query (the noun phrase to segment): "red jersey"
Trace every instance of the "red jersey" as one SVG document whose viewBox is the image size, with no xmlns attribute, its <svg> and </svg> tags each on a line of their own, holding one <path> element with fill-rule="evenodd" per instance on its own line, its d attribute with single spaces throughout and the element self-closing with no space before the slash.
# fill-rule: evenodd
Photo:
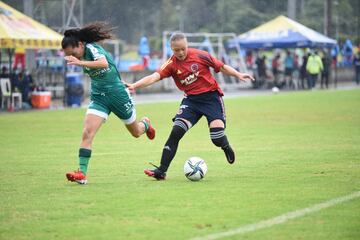
<svg viewBox="0 0 360 240">
<path fill-rule="evenodd" d="M 174 55 L 166 62 L 157 71 L 160 75 L 160 79 L 166 78 L 171 76 L 174 80 L 177 86 L 180 90 L 185 92 L 186 95 L 195 95 L 211 91 L 218 91 L 222 95 L 224 94 L 215 79 L 211 73 L 210 68 L 211 66 L 217 73 L 225 64 L 209 54 L 208 52 L 192 48 L 188 48 L 187 57 L 183 60 L 178 60 Z"/>
</svg>

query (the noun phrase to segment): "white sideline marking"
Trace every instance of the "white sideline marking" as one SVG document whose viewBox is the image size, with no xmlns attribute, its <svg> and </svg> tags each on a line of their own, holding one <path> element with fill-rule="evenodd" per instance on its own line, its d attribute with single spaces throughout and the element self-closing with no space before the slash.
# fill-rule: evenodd
<svg viewBox="0 0 360 240">
<path fill-rule="evenodd" d="M 286 213 L 282 215 L 269 219 L 261 221 L 257 223 L 245 225 L 239 227 L 228 231 L 216 233 L 201 237 L 192 238 L 192 240 L 212 240 L 250 232 L 269 227 L 286 222 L 289 220 L 301 217 L 306 215 L 312 213 L 319 211 L 323 209 L 331 207 L 338 204 L 353 200 L 360 197 L 360 191 L 341 197 L 332 199 L 328 201 L 314 205 L 310 207 L 301 209 Z"/>
</svg>

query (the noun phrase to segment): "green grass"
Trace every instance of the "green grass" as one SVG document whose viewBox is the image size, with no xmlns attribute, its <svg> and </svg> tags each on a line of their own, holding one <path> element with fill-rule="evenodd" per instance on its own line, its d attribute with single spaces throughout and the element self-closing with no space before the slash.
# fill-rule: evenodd
<svg viewBox="0 0 360 240">
<path fill-rule="evenodd" d="M 212 145 L 205 119 L 201 120 L 182 140 L 177 154 L 168 172 L 168 180 L 159 182 L 146 177 L 142 171 L 150 161 L 158 163 L 162 149 L 172 126 L 171 119 L 178 109 L 178 103 L 164 103 L 137 105 L 138 117 L 148 114 L 157 130 L 157 138 L 152 142 L 143 137 L 138 139 L 131 138 L 122 123 L 112 115 L 95 138 L 89 169 L 89 185 L 83 186 L 65 181 L 65 172 L 76 169 L 78 149 L 85 109 L 72 109 L 60 111 L 45 111 L 5 114 L 0 115 L 0 239 L 186 239 L 229 230 L 243 225 L 257 222 L 355 192 L 360 190 L 360 89 L 343 91 L 320 91 L 253 97 L 226 99 L 227 117 L 227 135 L 237 154 L 237 162 L 233 165 L 228 165 L 222 151 Z M 226 238 L 233 239 L 360 239 L 360 199 L 356 199 L 285 223 L 253 232 Z M 199 182 L 189 182 L 183 175 L 183 163 L 189 156 L 199 156 L 205 159 L 209 169 L 205 179 Z"/>
</svg>

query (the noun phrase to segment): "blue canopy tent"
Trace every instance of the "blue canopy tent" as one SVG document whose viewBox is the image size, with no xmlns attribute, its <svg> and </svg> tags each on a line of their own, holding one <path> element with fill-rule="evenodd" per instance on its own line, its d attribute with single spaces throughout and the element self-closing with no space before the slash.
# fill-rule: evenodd
<svg viewBox="0 0 360 240">
<path fill-rule="evenodd" d="M 258 49 L 262 48 L 266 49 L 273 48 L 301 48 L 305 47 L 314 48 L 331 48 L 336 45 L 336 40 L 332 39 L 309 28 L 295 21 L 284 16 L 279 16 L 274 19 L 255 28 L 245 33 L 240 35 L 236 38 L 228 41 L 228 47 L 232 48 L 239 44 L 241 48 L 250 49 Z"/>
</svg>

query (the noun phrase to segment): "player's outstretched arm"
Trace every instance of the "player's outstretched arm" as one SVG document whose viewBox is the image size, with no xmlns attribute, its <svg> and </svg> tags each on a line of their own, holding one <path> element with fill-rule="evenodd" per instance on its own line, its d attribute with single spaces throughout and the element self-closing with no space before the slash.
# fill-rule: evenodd
<svg viewBox="0 0 360 240">
<path fill-rule="evenodd" d="M 67 61 L 68 66 L 69 65 L 74 65 L 91 68 L 106 68 L 108 67 L 108 63 L 105 57 L 100 58 L 94 61 L 84 61 L 79 59 L 74 56 L 70 55 L 72 56 L 67 56 L 63 58 Z"/>
<path fill-rule="evenodd" d="M 230 66 L 225 64 L 221 69 L 221 72 L 227 75 L 235 77 L 242 81 L 246 81 L 249 80 L 253 81 L 255 80 L 253 76 L 249 74 L 245 73 L 241 73 L 237 71 L 237 70 Z"/>
<path fill-rule="evenodd" d="M 153 74 L 146 76 L 138 81 L 132 84 L 126 83 L 126 85 L 130 91 L 133 91 L 138 88 L 143 88 L 149 86 L 158 81 L 161 80 L 160 75 L 159 73 L 155 72 Z"/>
</svg>

